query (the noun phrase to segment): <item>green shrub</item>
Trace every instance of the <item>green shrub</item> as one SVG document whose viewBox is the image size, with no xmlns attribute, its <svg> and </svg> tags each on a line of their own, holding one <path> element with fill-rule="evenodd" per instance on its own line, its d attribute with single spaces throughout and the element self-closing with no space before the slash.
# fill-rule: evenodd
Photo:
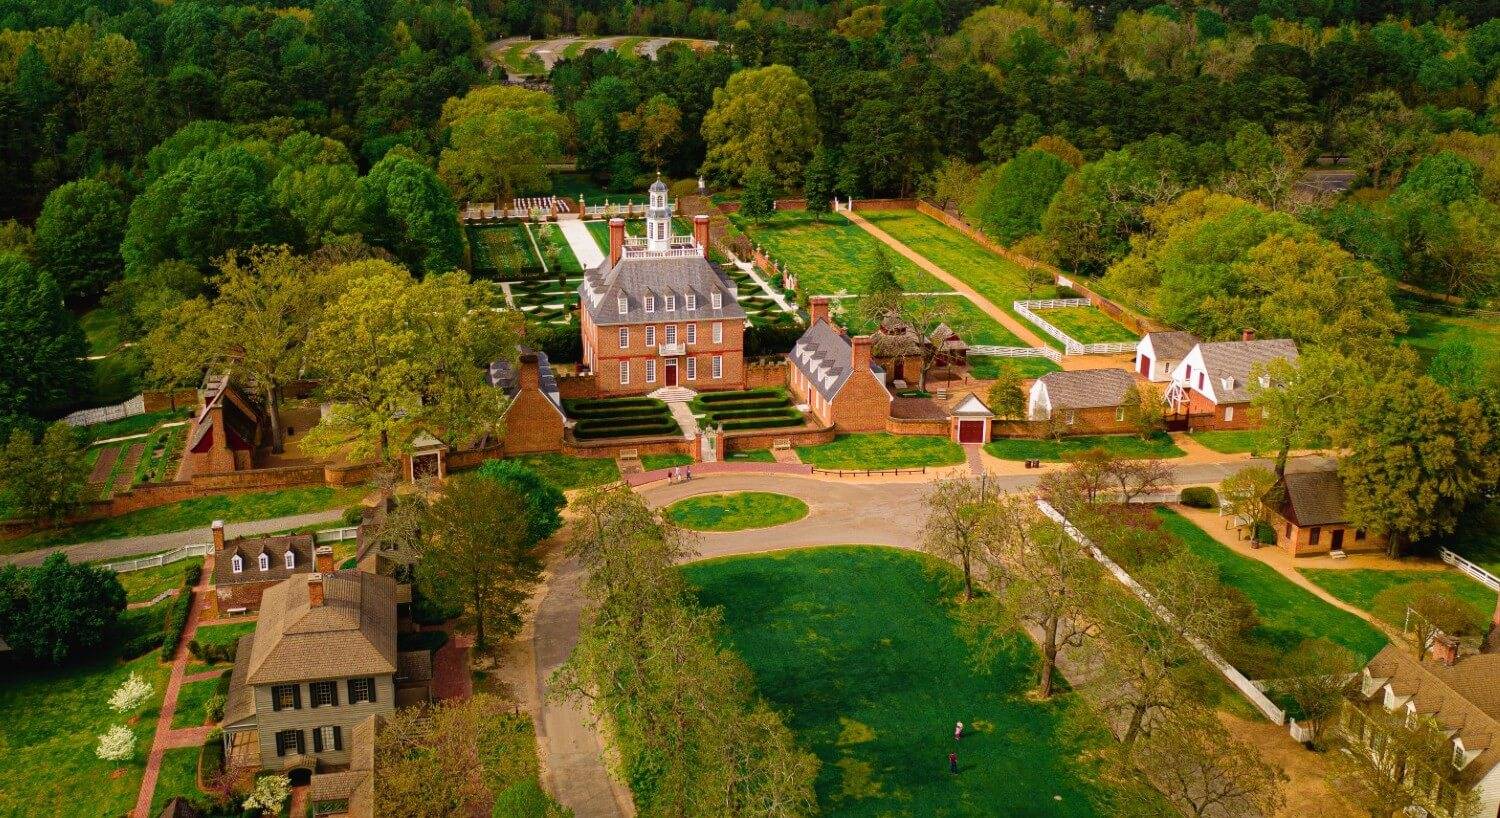
<svg viewBox="0 0 1500 818">
<path fill-rule="evenodd" d="M 715 403 L 727 401 L 744 400 L 752 398 L 786 398 L 786 392 L 780 388 L 770 387 L 762 387 L 753 389 L 723 392 L 708 392 L 698 395 L 697 399 L 704 403 Z"/>
<path fill-rule="evenodd" d="M 758 408 L 738 409 L 712 412 L 709 416 L 712 420 L 731 419 L 739 419 L 759 417 L 800 417 L 801 413 L 790 407 L 772 407 L 768 408 Z"/>
<path fill-rule="evenodd" d="M 187 590 L 197 585 L 201 577 L 202 571 L 202 562 L 189 564 L 184 570 L 183 583 L 183 593 L 186 594 Z"/>
<path fill-rule="evenodd" d="M 1269 545 L 1275 544 L 1276 540 L 1276 533 L 1274 527 L 1265 521 L 1256 521 L 1254 528 L 1254 539 L 1257 543 Z"/>
<path fill-rule="evenodd" d="M 234 661 L 236 652 L 237 642 L 232 642 L 220 644 L 201 644 L 196 638 L 187 643 L 190 654 L 196 658 L 208 664 L 214 664 Z"/>
<path fill-rule="evenodd" d="M 575 410 L 569 414 L 577 420 L 611 420 L 644 419 L 670 416 L 670 409 L 664 405 L 660 407 L 629 407 L 605 410 Z"/>
<path fill-rule="evenodd" d="M 1188 487 L 1181 490 L 1180 500 L 1183 505 L 1195 508 L 1208 509 L 1218 507 L 1217 495 L 1213 488 L 1204 486 Z"/>
<path fill-rule="evenodd" d="M 795 426 L 803 424 L 803 419 L 800 413 L 795 417 L 776 417 L 725 421 L 722 425 L 723 430 L 728 431 Z"/>
<path fill-rule="evenodd" d="M 456 602 L 446 604 L 441 600 L 436 600 L 420 592 L 418 587 L 414 582 L 413 587 L 412 620 L 420 625 L 437 625 L 458 617 L 463 611 L 462 605 Z"/>
<path fill-rule="evenodd" d="M 215 694 L 203 702 L 203 710 L 206 723 L 216 723 L 223 718 L 223 712 L 226 701 L 225 695 Z"/>
<path fill-rule="evenodd" d="M 156 631 L 137 635 L 122 645 L 121 652 L 122 659 L 129 660 L 142 656 L 148 652 L 161 646 L 163 635 L 161 631 Z"/>
<path fill-rule="evenodd" d="M 571 399 L 563 402 L 568 412 L 615 407 L 632 407 L 665 405 L 661 400 L 648 397 L 624 397 L 618 398 Z"/>
<path fill-rule="evenodd" d="M 172 660 L 184 630 L 191 609 L 193 598 L 191 593 L 184 592 L 177 595 L 170 603 L 165 615 L 163 629 L 160 636 L 162 660 L 168 662 Z"/>
<path fill-rule="evenodd" d="M 593 439 L 619 437 L 662 435 L 681 432 L 676 421 L 669 416 L 647 422 L 636 422 L 624 423 L 614 420 L 579 420 L 574 427 L 574 435 L 581 439 Z"/>
<path fill-rule="evenodd" d="M 345 527 L 354 527 L 360 525 L 363 520 L 364 514 L 364 506 L 354 506 L 344 510 L 341 521 Z"/>
<path fill-rule="evenodd" d="M 493 805 L 492 818 L 559 818 L 568 813 L 542 789 L 535 780 L 525 779 L 510 785 L 498 795 Z"/>
<path fill-rule="evenodd" d="M 209 733 L 200 749 L 199 768 L 205 781 L 210 780 L 223 771 L 225 760 L 221 729 L 215 728 Z"/>
</svg>

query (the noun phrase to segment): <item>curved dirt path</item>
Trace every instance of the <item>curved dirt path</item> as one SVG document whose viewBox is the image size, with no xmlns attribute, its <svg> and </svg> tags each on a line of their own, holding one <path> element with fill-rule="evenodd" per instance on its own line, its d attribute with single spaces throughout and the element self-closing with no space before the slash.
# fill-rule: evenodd
<svg viewBox="0 0 1500 818">
<path fill-rule="evenodd" d="M 900 254 L 957 291 L 1019 338 L 1022 342 L 1033 347 L 1042 348 L 1048 346 L 1035 332 L 980 294 L 968 285 L 857 213 L 852 211 L 839 211 L 848 219 Z"/>
</svg>

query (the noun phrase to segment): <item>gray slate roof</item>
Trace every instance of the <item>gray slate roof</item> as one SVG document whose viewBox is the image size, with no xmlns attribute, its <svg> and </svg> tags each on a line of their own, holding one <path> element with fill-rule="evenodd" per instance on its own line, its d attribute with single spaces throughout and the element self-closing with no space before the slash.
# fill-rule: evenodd
<svg viewBox="0 0 1500 818">
<path fill-rule="evenodd" d="M 1148 332 L 1147 336 L 1151 341 L 1152 347 L 1158 359 L 1175 363 L 1181 361 L 1200 341 L 1198 337 L 1191 333 L 1182 331 Z"/>
<path fill-rule="evenodd" d="M 1288 339 L 1264 339 L 1266 340 L 1216 342 L 1199 344 L 1199 348 L 1218 403 L 1243 403 L 1251 401 L 1251 394 L 1248 388 L 1252 369 L 1255 365 L 1280 358 L 1295 361 L 1299 355 L 1295 341 Z M 1223 382 L 1225 377 L 1233 379 L 1230 386 L 1226 387 Z"/>
<path fill-rule="evenodd" d="M 1095 369 L 1086 370 L 1050 372 L 1038 379 L 1045 385 L 1051 407 L 1055 409 L 1082 409 L 1116 407 L 1122 404 L 1126 391 L 1135 380 L 1133 375 L 1121 369 Z"/>
<path fill-rule="evenodd" d="M 519 382 L 515 369 L 509 361 L 503 359 L 491 363 L 489 367 L 489 380 L 491 385 L 502 390 L 510 399 L 514 399 L 520 392 Z M 518 348 L 521 354 L 533 353 L 537 356 L 541 390 L 554 405 L 561 409 L 560 394 L 556 379 L 548 358 L 544 352 L 522 346 Z"/>
<path fill-rule="evenodd" d="M 1346 523 L 1344 484 L 1332 469 L 1306 472 L 1288 473 L 1284 476 L 1285 499 L 1280 513 L 1300 526 L 1316 526 Z"/>
<path fill-rule="evenodd" d="M 808 379 L 816 391 L 826 400 L 831 400 L 848 380 L 852 371 L 852 342 L 825 320 L 820 319 L 809 327 L 798 340 L 789 356 L 792 362 Z"/>
<path fill-rule="evenodd" d="M 608 259 L 586 274 L 579 288 L 580 300 L 598 326 L 659 322 L 705 320 L 744 320 L 747 314 L 737 301 L 737 288 L 718 267 L 699 254 L 668 257 L 622 257 L 613 268 L 608 268 Z M 668 293 L 676 296 L 676 310 L 665 311 L 665 297 Z M 648 314 L 644 309 L 646 295 L 655 295 L 655 310 Z M 711 294 L 716 291 L 722 294 L 721 309 L 713 310 Z M 696 309 L 686 309 L 686 295 L 689 291 L 696 294 Z M 627 297 L 627 312 L 620 314 L 617 299 L 622 296 Z"/>
</svg>

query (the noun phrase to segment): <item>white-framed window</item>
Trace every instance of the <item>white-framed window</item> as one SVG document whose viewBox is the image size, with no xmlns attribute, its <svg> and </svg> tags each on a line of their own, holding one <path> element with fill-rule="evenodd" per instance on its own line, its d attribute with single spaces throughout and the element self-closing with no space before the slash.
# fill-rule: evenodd
<svg viewBox="0 0 1500 818">
<path fill-rule="evenodd" d="M 243 562 L 243 557 L 236 555 L 231 558 L 231 572 L 237 574 L 242 572 L 244 567 Z"/>
<path fill-rule="evenodd" d="M 295 569 L 295 553 L 289 549 L 284 556 L 284 565 L 287 570 L 291 570 Z"/>
<path fill-rule="evenodd" d="M 679 328 L 674 324 L 669 324 L 664 327 L 665 331 L 665 342 L 669 345 L 676 345 L 678 336 L 677 330 Z"/>
<path fill-rule="evenodd" d="M 696 323 L 690 323 L 686 325 L 686 343 L 691 344 L 697 344 L 697 327 Z"/>
<path fill-rule="evenodd" d="M 629 361 L 619 361 L 619 383 L 622 385 L 628 385 L 630 381 L 630 368 Z"/>
<path fill-rule="evenodd" d="M 269 556 L 263 552 L 258 558 L 258 564 L 259 570 L 263 572 L 269 570 Z"/>
<path fill-rule="evenodd" d="M 711 361 L 711 377 L 714 379 L 720 379 L 723 375 L 723 358 L 719 355 L 714 355 Z"/>
<path fill-rule="evenodd" d="M 1232 421 L 1234 417 L 1234 406 L 1225 406 L 1224 419 L 1227 422 Z"/>
<path fill-rule="evenodd" d="M 676 311 L 676 296 L 671 294 L 665 296 L 665 310 L 671 312 Z"/>
<path fill-rule="evenodd" d="M 627 314 L 629 306 L 628 298 L 624 296 L 619 296 L 617 299 L 617 308 L 619 314 Z"/>
<path fill-rule="evenodd" d="M 711 292 L 711 308 L 717 310 L 722 308 L 722 293 L 718 291 Z"/>
<path fill-rule="evenodd" d="M 1115 418 L 1117 422 L 1123 422 L 1125 419 L 1125 410 L 1124 406 L 1117 407 Z"/>
<path fill-rule="evenodd" d="M 654 295 L 647 295 L 644 299 L 644 311 L 647 313 L 655 313 L 656 300 Z"/>
<path fill-rule="evenodd" d="M 312 731 L 314 744 L 314 752 L 337 751 L 342 751 L 341 731 L 338 726 L 325 726 L 316 728 Z"/>
<path fill-rule="evenodd" d="M 723 342 L 723 326 L 721 322 L 716 322 L 711 325 L 711 338 L 713 343 L 717 344 Z"/>
<path fill-rule="evenodd" d="M 686 380 L 696 380 L 697 374 L 697 361 L 696 357 L 688 357 L 686 360 Z"/>
<path fill-rule="evenodd" d="M 648 384 L 657 382 L 657 361 L 654 359 L 648 359 L 645 363 L 645 380 Z"/>
<path fill-rule="evenodd" d="M 332 681 L 318 681 L 309 684 L 309 690 L 311 705 L 314 708 L 330 706 L 337 706 L 337 684 Z"/>
<path fill-rule="evenodd" d="M 685 293 L 685 308 L 688 310 L 695 310 L 697 307 L 697 302 L 696 293 L 692 292 Z"/>
<path fill-rule="evenodd" d="M 629 327 L 620 327 L 618 331 L 618 342 L 619 348 L 624 349 L 628 348 L 629 344 Z"/>
<path fill-rule="evenodd" d="M 648 325 L 645 329 L 645 342 L 647 347 L 652 347 L 656 346 L 656 327 L 653 325 Z"/>
<path fill-rule="evenodd" d="M 372 703 L 376 701 L 376 690 L 373 678 L 354 678 L 347 681 L 349 704 Z"/>
</svg>

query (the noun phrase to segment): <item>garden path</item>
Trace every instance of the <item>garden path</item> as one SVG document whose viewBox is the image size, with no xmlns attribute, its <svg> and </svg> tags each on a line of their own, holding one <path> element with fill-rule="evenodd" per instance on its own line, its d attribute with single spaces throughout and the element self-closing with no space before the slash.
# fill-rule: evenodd
<svg viewBox="0 0 1500 818">
<path fill-rule="evenodd" d="M 605 257 L 586 225 L 581 219 L 561 219 L 556 223 L 584 270 L 594 269 L 604 261 Z"/>
<path fill-rule="evenodd" d="M 857 212 L 849 211 L 843 214 L 879 240 L 956 290 L 1028 345 L 1034 347 L 1045 347 L 1046 343 L 1034 332 L 1024 324 L 987 299 L 965 283 L 861 216 Z"/>
<path fill-rule="evenodd" d="M 178 698 L 186 676 L 186 668 L 191 657 L 187 645 L 195 636 L 202 613 L 209 605 L 206 596 L 213 558 L 211 554 L 205 556 L 205 562 L 197 583 L 192 590 L 193 597 L 186 624 L 175 652 L 171 670 L 136 804 L 132 814 L 133 818 L 151 818 L 150 810 L 165 751 L 169 749 L 201 745 L 214 728 L 210 726 L 172 729 Z"/>
</svg>

